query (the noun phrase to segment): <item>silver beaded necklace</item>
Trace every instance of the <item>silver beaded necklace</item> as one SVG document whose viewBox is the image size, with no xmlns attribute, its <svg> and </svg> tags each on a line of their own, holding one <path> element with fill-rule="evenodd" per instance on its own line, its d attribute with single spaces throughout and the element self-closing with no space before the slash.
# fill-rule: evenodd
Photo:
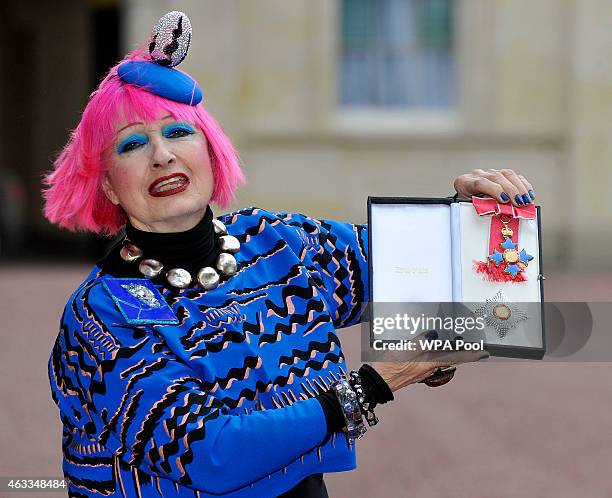
<svg viewBox="0 0 612 498">
<path fill-rule="evenodd" d="M 220 253 L 216 263 L 216 269 L 209 266 L 201 268 L 196 275 L 197 282 L 206 290 L 214 289 L 219 285 L 220 277 L 218 270 L 224 275 L 229 277 L 234 275 L 237 271 L 237 262 L 234 256 L 240 250 L 240 243 L 237 238 L 228 234 L 225 226 L 220 220 L 212 219 L 215 232 L 218 236 Z M 158 277 L 164 270 L 164 266 L 159 260 L 143 258 L 143 251 L 133 243 L 126 239 L 120 251 L 120 255 L 123 260 L 130 263 L 138 263 L 138 268 L 141 274 L 150 279 Z M 190 272 L 182 268 L 173 268 L 166 271 L 165 277 L 168 283 L 174 287 L 183 289 L 189 286 L 193 280 Z"/>
</svg>

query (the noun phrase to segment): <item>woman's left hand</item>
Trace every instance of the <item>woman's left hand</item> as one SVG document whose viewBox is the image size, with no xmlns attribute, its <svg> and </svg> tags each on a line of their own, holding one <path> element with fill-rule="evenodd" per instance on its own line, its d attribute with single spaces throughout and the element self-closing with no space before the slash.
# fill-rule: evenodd
<svg viewBox="0 0 612 498">
<path fill-rule="evenodd" d="M 502 203 L 506 203 L 510 201 L 516 206 L 522 206 L 532 203 L 535 198 L 534 189 L 524 176 L 516 173 L 510 169 L 490 169 L 486 171 L 481 169 L 475 169 L 470 173 L 459 176 L 454 182 L 454 186 L 457 193 L 464 197 L 469 198 L 474 195 L 486 195 L 496 199 Z"/>
</svg>

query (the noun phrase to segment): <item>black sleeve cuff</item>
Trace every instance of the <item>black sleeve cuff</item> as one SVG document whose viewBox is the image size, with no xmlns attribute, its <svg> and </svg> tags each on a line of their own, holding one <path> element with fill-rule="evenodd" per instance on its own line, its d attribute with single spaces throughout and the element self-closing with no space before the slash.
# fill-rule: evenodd
<svg viewBox="0 0 612 498">
<path fill-rule="evenodd" d="M 394 396 L 391 390 L 385 381 L 375 369 L 368 364 L 363 364 L 359 370 L 359 374 L 361 378 L 365 392 L 370 401 L 376 404 L 383 404 L 394 399 Z"/>
<path fill-rule="evenodd" d="M 320 403 L 324 413 L 327 425 L 327 433 L 328 437 L 334 432 L 338 432 L 342 430 L 345 425 L 345 421 L 343 412 L 337 397 L 332 390 L 329 390 L 324 393 L 320 394 L 315 397 Z"/>
</svg>

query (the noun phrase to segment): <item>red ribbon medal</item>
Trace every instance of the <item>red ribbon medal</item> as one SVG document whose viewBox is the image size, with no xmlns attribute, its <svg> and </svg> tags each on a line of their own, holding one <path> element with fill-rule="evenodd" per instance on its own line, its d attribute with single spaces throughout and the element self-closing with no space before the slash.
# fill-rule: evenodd
<svg viewBox="0 0 612 498">
<path fill-rule="evenodd" d="M 476 211 L 479 216 L 491 216 L 490 235 L 488 252 L 489 256 L 486 261 L 474 261 L 474 268 L 476 272 L 482 274 L 485 280 L 493 282 L 522 282 L 526 280 L 523 272 L 533 258 L 525 249 L 518 250 L 519 230 L 519 219 L 536 219 L 536 206 L 532 204 L 520 207 L 516 207 L 510 203 L 503 204 L 494 199 L 486 198 L 472 197 L 472 202 Z"/>
</svg>

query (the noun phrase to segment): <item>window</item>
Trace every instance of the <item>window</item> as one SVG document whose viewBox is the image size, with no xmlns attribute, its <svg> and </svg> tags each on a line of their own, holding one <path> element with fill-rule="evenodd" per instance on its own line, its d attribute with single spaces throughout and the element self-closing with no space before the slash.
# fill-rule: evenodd
<svg viewBox="0 0 612 498">
<path fill-rule="evenodd" d="M 448 109 L 454 105 L 455 82 L 454 27 L 454 0 L 341 0 L 341 50 L 340 101 L 343 108 L 352 107 L 421 109 Z"/>
</svg>

